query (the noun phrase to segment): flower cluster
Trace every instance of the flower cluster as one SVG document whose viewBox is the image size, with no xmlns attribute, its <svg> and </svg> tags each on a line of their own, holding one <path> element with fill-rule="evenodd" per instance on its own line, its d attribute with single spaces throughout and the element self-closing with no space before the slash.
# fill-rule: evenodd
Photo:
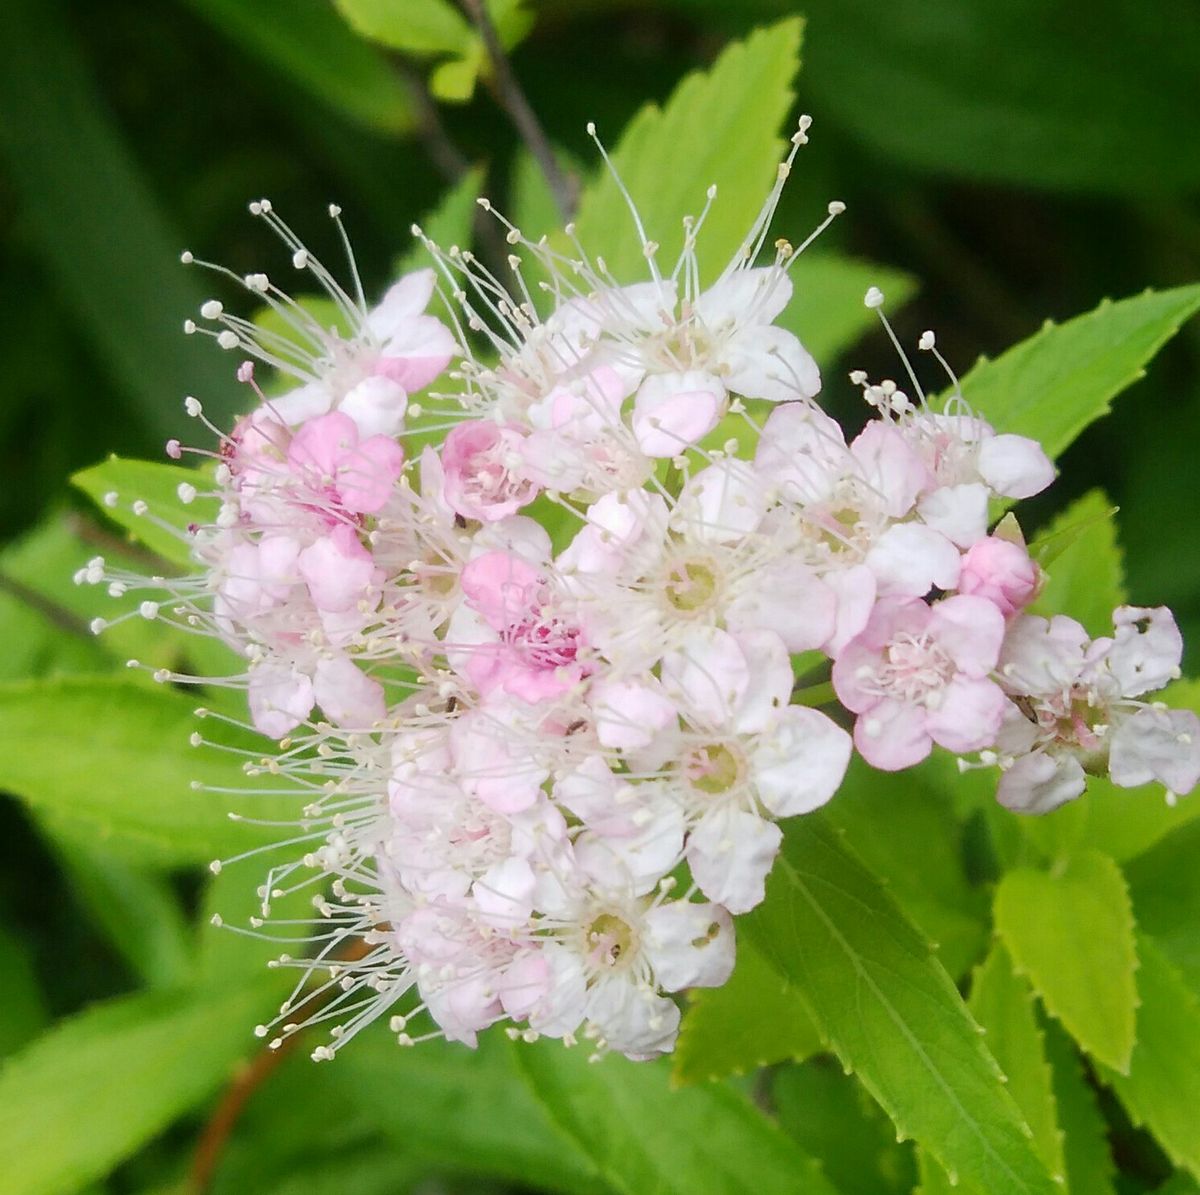
<svg viewBox="0 0 1200 1195">
<path fill-rule="evenodd" d="M 302 967 L 328 974 L 325 1017 L 340 1020 L 321 1058 L 386 1009 L 402 1044 L 431 1033 L 470 1043 L 492 1023 L 645 1058 L 671 1050 L 680 1016 L 674 992 L 724 983 L 734 964 L 733 916 L 757 906 L 782 839 L 778 820 L 816 810 L 838 791 L 854 749 L 876 769 L 907 769 L 938 747 L 1001 769 L 999 799 L 1014 810 L 1045 811 L 1083 791 L 1085 772 L 1187 792 L 1200 778 L 1200 728 L 1195 715 L 1139 700 L 1179 674 L 1180 638 L 1168 610 L 1121 607 L 1112 638 L 1090 641 L 1076 621 L 1027 614 L 1043 578 L 1012 517 L 990 524 L 995 505 L 1041 492 L 1054 470 L 1035 441 L 995 431 L 961 399 L 929 400 L 909 367 L 912 392 L 853 373 L 871 416 L 852 439 L 817 404 L 820 370 L 795 334 L 781 325 L 799 250 L 782 240 L 764 263 L 763 246 L 791 155 L 738 254 L 704 287 L 695 245 L 704 217 L 685 222 L 684 249 L 668 273 L 643 236 L 649 279 L 623 285 L 573 241 L 531 243 L 508 224 L 512 290 L 470 253 L 429 246 L 436 266 L 404 276 L 374 309 L 342 288 L 264 201 L 251 205 L 337 305 L 339 327 L 327 328 L 261 273 L 239 281 L 287 322 L 287 336 L 231 315 L 214 299 L 188 327 L 239 353 L 252 407 L 208 454 L 218 517 L 188 532 L 198 571 L 139 609 L 219 638 L 238 653 L 251 726 L 281 743 L 270 765 L 306 794 L 295 863 L 273 873 L 266 899 L 301 873 L 316 890 L 320 951 Z M 94 561 L 80 575 L 123 594 L 144 582 Z M 255 378 L 255 359 L 296 384 L 266 395 Z M 280 1013 L 280 1041 L 309 992 L 302 984 Z M 426 313 L 440 275 L 446 322 Z M 943 362 L 928 332 L 919 346 Z"/>
</svg>

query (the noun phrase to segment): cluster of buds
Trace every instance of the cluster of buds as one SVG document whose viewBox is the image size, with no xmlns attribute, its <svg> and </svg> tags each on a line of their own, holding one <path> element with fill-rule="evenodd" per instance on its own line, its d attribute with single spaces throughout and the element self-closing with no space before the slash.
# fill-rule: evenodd
<svg viewBox="0 0 1200 1195">
<path fill-rule="evenodd" d="M 912 392 L 855 373 L 871 417 L 852 440 L 816 403 L 821 373 L 797 337 L 776 323 L 791 297 L 790 270 L 802 250 L 781 240 L 760 260 L 791 155 L 740 250 L 705 288 L 695 249 L 704 218 L 686 221 L 683 250 L 668 273 L 643 234 L 649 279 L 623 285 L 573 239 L 531 242 L 507 223 L 512 288 L 472 254 L 427 243 L 435 266 L 402 277 L 375 308 L 341 287 L 264 201 L 252 205 L 335 302 L 341 326 L 327 329 L 262 274 L 238 280 L 291 325 L 284 336 L 205 304 L 201 331 L 246 357 L 237 374 L 254 395 L 253 409 L 206 454 L 219 516 L 187 533 L 199 571 L 143 604 L 157 616 L 221 639 L 239 654 L 251 726 L 281 743 L 270 765 L 306 794 L 295 861 L 274 871 L 265 892 L 312 884 L 319 946 L 271 1036 L 294 1033 L 312 974 L 327 976 L 321 1018 L 338 1022 L 321 1059 L 384 1011 L 403 1045 L 434 1034 L 469 1043 L 492 1023 L 644 1059 L 671 1050 L 680 1020 L 674 992 L 724 983 L 734 964 L 733 916 L 757 906 L 782 838 L 778 819 L 809 813 L 836 795 L 854 750 L 876 769 L 907 769 L 938 747 L 1001 770 L 999 798 L 1011 808 L 1041 812 L 1080 794 L 1086 772 L 1186 792 L 1200 779 L 1200 728 L 1194 715 L 1138 700 L 1178 675 L 1181 641 L 1168 610 L 1117 609 L 1114 638 L 1091 641 L 1074 620 L 1027 615 L 1042 577 L 1011 517 L 990 530 L 989 509 L 1043 491 L 1054 470 L 1037 442 L 994 430 L 961 399 L 929 400 L 905 358 Z M 254 358 L 298 384 L 268 397 L 255 381 Z M 140 580 L 93 562 L 83 576 L 127 593 Z M 437 286 L 447 322 L 425 313 Z M 927 332 L 918 344 L 952 375 Z"/>
</svg>

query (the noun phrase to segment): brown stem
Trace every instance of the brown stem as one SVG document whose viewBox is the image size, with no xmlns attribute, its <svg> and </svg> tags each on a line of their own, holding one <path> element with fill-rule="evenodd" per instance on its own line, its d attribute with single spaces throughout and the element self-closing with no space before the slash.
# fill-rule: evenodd
<svg viewBox="0 0 1200 1195">
<path fill-rule="evenodd" d="M 409 93 L 416 117 L 416 132 L 435 167 L 447 182 L 455 182 L 469 169 L 470 163 L 450 136 L 419 72 L 408 61 L 398 60 L 397 69 Z"/>
<path fill-rule="evenodd" d="M 564 222 L 569 221 L 573 213 L 576 200 L 576 188 L 572 180 L 561 169 L 539 120 L 521 88 L 483 0 L 462 0 L 463 5 L 479 33 L 491 63 L 494 93 L 536 161 L 552 194 Z"/>
</svg>

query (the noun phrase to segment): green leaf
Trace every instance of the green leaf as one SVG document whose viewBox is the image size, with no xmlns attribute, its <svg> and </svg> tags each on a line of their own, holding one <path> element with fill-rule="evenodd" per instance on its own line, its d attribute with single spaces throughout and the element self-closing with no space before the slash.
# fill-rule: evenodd
<svg viewBox="0 0 1200 1195">
<path fill-rule="evenodd" d="M 729 981 L 719 988 L 694 990 L 683 1020 L 673 1057 L 672 1083 L 681 1085 L 745 1074 L 759 1067 L 787 1060 L 801 1061 L 821 1049 L 822 1042 L 801 999 L 788 982 L 766 962 L 750 942 L 738 942 L 736 967 Z"/>
<path fill-rule="evenodd" d="M 59 3 L 48 0 L 6 0 L 0 7 L 0 44 L 21 49 L 11 54 L 0 77 L 0 153 L 24 222 L 64 298 L 119 390 L 136 407 L 148 435 L 165 440 L 183 423 L 179 405 L 186 392 L 201 395 L 211 415 L 220 424 L 234 408 L 236 387 L 229 359 L 198 337 L 183 337 L 181 324 L 207 296 L 178 263 L 182 243 L 172 230 L 97 89 L 81 49 Z"/>
<path fill-rule="evenodd" d="M 1060 325 L 1048 321 L 1039 332 L 993 360 L 983 359 L 961 380 L 964 398 L 1000 432 L 1021 434 L 1038 440 L 1052 458 L 1057 458 L 1090 423 L 1107 413 L 1114 397 L 1143 375 L 1145 365 L 1190 316 L 1200 309 L 1200 284 L 1158 292 L 1150 291 L 1116 302 L 1105 300 L 1096 309 Z"/>
<path fill-rule="evenodd" d="M 443 196 L 438 205 L 418 222 L 424 234 L 444 249 L 457 246 L 465 250 L 472 245 L 474 218 L 479 209 L 476 200 L 480 195 L 485 171 L 483 166 L 475 166 L 468 170 Z M 412 245 L 405 250 L 397 260 L 396 273 L 402 274 L 415 270 L 429 267 L 433 264 L 424 245 L 414 238 Z"/>
<path fill-rule="evenodd" d="M 1063 1134 L 1063 1149 L 1068 1191 L 1076 1195 L 1114 1195 L 1115 1166 L 1111 1154 L 1107 1134 L 1107 1125 L 1098 1105 L 1097 1094 L 1085 1076 L 1081 1060 L 1068 1036 L 1055 1022 L 1046 1020 L 1044 1026 L 1047 1057 L 1052 1067 L 1054 1091 L 1060 1128 Z"/>
<path fill-rule="evenodd" d="M 5 1159 L 5 1195 L 53 1195 L 79 1187 L 106 1172 L 206 1097 L 231 1074 L 235 1062 L 256 1048 L 251 1029 L 270 1001 L 278 976 L 207 992 L 199 999 L 187 993 L 150 993 L 126 997 L 98 1006 L 57 1025 L 6 1064 L 0 1074 L 0 1155 Z"/>
<path fill-rule="evenodd" d="M 156 462 L 120 459 L 114 455 L 104 462 L 76 473 L 71 477 L 72 484 L 89 496 L 109 518 L 127 530 L 130 536 L 170 563 L 185 568 L 193 566 L 187 529 L 190 523 L 210 523 L 216 518 L 218 500 L 204 495 L 211 482 L 197 470 Z M 184 504 L 177 491 L 181 484 L 191 485 L 202 493 L 191 504 Z M 137 502 L 145 502 L 149 508 L 146 514 L 137 514 L 133 508 Z M 159 526 L 161 520 L 177 531 Z"/>
<path fill-rule="evenodd" d="M 1155 943 L 1196 992 L 1200 993 L 1200 876 L 1200 822 L 1193 822 L 1178 828 L 1127 864 L 1125 869 L 1138 925 Z"/>
<path fill-rule="evenodd" d="M 793 820 L 786 830 L 783 850 L 769 879 L 767 900 L 742 922 L 770 962 L 805 996 L 816 1024 L 844 1065 L 851 1068 L 893 1121 L 899 1133 L 919 1141 L 955 1178 L 1006 1193 L 1054 1191 L 1055 1187 L 1032 1147 L 1026 1126 L 956 989 L 923 937 L 903 915 L 874 876 L 849 853 L 820 813 Z"/>
<path fill-rule="evenodd" d="M 1066 614 L 1080 622 L 1094 638 L 1112 634 L 1112 611 L 1126 601 L 1123 562 L 1112 515 L 1113 505 L 1101 490 L 1092 490 L 1073 503 L 1053 522 L 1047 533 L 1049 538 L 1081 526 L 1080 531 L 1046 568 L 1047 581 L 1030 612 L 1047 617 L 1057 614 Z"/>
<path fill-rule="evenodd" d="M 895 312 L 914 295 L 918 285 L 913 277 L 894 268 L 881 266 L 820 248 L 806 251 L 791 269 L 794 297 L 777 322 L 796 334 L 817 361 L 825 365 L 852 346 L 866 333 L 878 328 L 877 314 L 863 304 L 863 297 L 870 286 L 879 287 L 887 296 L 889 311 Z"/>
<path fill-rule="evenodd" d="M 398 1149 L 448 1167 L 576 1195 L 610 1190 L 600 1180 L 594 1163 L 573 1140 L 559 1130 L 549 1112 L 523 1083 L 510 1043 L 497 1031 L 482 1034 L 477 1051 L 439 1039 L 408 1049 L 396 1045 L 381 1024 L 369 1030 L 317 1077 L 333 1095 L 327 1106 L 346 1106 L 371 1119 Z"/>
<path fill-rule="evenodd" d="M 1038 1021 L 1032 993 L 1027 982 L 1015 975 L 1007 951 L 997 942 L 985 962 L 974 972 L 968 1006 L 987 1035 L 987 1044 L 1007 1078 L 1009 1090 L 1031 1129 L 1035 1148 L 1053 1176 L 1063 1176 L 1064 1163 L 1051 1070 L 1047 1061 L 1043 1037 Z"/>
<path fill-rule="evenodd" d="M 1126 1076 L 1104 1066 L 1100 1071 L 1135 1121 L 1148 1128 L 1171 1159 L 1200 1179 L 1200 1135 L 1196 1130 L 1196 1111 L 1200 1106 L 1200 1000 L 1148 936 L 1139 934 L 1137 946 L 1141 967 L 1139 974 L 1140 1006 L 1137 1019 L 1137 1041 Z"/>
<path fill-rule="evenodd" d="M 1004 875 L 997 889 L 994 908 L 996 929 L 1011 954 L 1017 973 L 1027 976 L 1051 1015 L 1055 1016 L 1092 1057 L 1124 1072 L 1134 1047 L 1138 992 L 1135 976 L 1137 965 L 1133 916 L 1127 887 L 1118 865 L 1109 857 L 1091 849 L 1074 856 L 1050 872 L 1018 867 Z"/>
<path fill-rule="evenodd" d="M 416 55 L 433 55 L 462 52 L 472 36 L 471 27 L 455 5 L 444 0 L 405 0 L 401 5 L 392 0 L 334 0 L 335 6 L 345 20 L 360 36 L 388 47 Z"/>
<path fill-rule="evenodd" d="M 737 252 L 772 184 L 782 146 L 776 132 L 792 104 L 792 83 L 798 69 L 802 24 L 795 18 L 755 31 L 745 41 L 731 44 L 708 72 L 691 73 L 678 85 L 663 108 L 649 104 L 629 123 L 610 158 L 637 206 L 649 237 L 660 244 L 658 259 L 668 273 L 683 243 L 682 218 L 703 208 L 706 189 L 716 183 L 719 192 L 698 239 L 701 283 L 711 282 Z M 630 283 L 649 276 L 647 264 L 624 198 L 610 172 L 601 169 L 582 192 L 575 223 L 580 242 L 594 254 L 602 255 L 614 277 Z"/>
<path fill-rule="evenodd" d="M 827 1176 L 844 1195 L 883 1195 L 888 1192 L 910 1193 L 916 1179 L 911 1143 L 899 1143 L 889 1121 L 852 1075 L 847 1075 L 830 1057 L 812 1059 L 803 1065 L 779 1067 L 770 1091 L 780 1125 L 807 1152 L 818 1159 Z"/>
<path fill-rule="evenodd" d="M 0 923 L 0 989 L 4 994 L 4 1011 L 0 1021 L 0 1060 L 6 1057 L 37 1035 L 49 1018 L 26 942 L 6 925 Z"/>
<path fill-rule="evenodd" d="M 72 888 L 94 922 L 148 988 L 163 989 L 181 987 L 189 980 L 193 965 L 191 933 L 176 892 L 164 877 L 133 867 L 87 840 L 59 833 L 54 836 L 54 844 Z"/>
<path fill-rule="evenodd" d="M 409 132 L 414 124 L 410 101 L 399 76 L 384 54 L 355 36 L 328 5 L 321 3 L 297 3 L 293 0 L 255 0 L 251 5 L 238 0 L 186 0 L 190 7 L 245 51 L 278 70 L 299 87 L 362 126 L 391 133 Z"/>
<path fill-rule="evenodd" d="M 546 1113 L 614 1190 L 632 1195 L 720 1195 L 754 1191 L 758 1195 L 802 1191 L 809 1195 L 836 1195 L 816 1163 L 731 1087 L 716 1083 L 670 1091 L 668 1061 L 633 1062 L 612 1053 L 593 1063 L 585 1047 L 565 1048 L 558 1042 L 544 1039 L 532 1045 L 513 1045 L 517 1066 Z"/>
<path fill-rule="evenodd" d="M 986 949 L 988 913 L 987 897 L 969 884 L 962 863 L 962 832 L 949 796 L 925 780 L 928 768 L 890 774 L 877 771 L 855 756 L 836 799 L 822 814 L 830 825 L 845 833 L 848 847 L 884 883 L 903 911 L 936 946 L 939 959 L 953 978 L 961 977 Z M 887 835 L 877 832 L 881 823 L 890 825 Z M 895 818 L 896 808 L 904 807 L 904 818 Z"/>
<path fill-rule="evenodd" d="M 156 865 L 196 864 L 285 838 L 287 831 L 229 820 L 230 807 L 268 819 L 295 817 L 303 798 L 281 795 L 238 796 L 191 790 L 192 780 L 214 787 L 268 787 L 262 778 L 247 780 L 237 755 L 208 748 L 190 749 L 188 739 L 195 725 L 193 699 L 167 688 L 148 687 L 125 675 L 114 677 L 69 677 L 56 680 L 0 686 L 0 786 L 22 799 L 54 830 L 84 836 L 124 858 Z M 230 741 L 246 747 L 258 740 L 231 736 Z"/>
</svg>

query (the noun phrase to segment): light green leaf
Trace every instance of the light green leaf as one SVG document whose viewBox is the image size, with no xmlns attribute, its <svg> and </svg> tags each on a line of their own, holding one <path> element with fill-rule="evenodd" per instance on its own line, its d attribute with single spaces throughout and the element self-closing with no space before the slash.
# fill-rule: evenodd
<svg viewBox="0 0 1200 1195">
<path fill-rule="evenodd" d="M 1091 850 L 1079 853 L 1048 872 L 1019 867 L 1005 874 L 997 888 L 994 907 L 996 929 L 1009 951 L 1018 974 L 1026 975 L 1045 1005 L 1092 1057 L 1124 1072 L 1134 1046 L 1138 991 L 1134 973 L 1137 967 L 1133 916 L 1127 887 L 1118 865 L 1109 857 Z"/>
<path fill-rule="evenodd" d="M 124 675 L 116 677 L 80 677 L 0 686 L 0 786 L 22 799 L 54 830 L 85 837 L 127 859 L 157 865 L 198 864 L 286 837 L 286 831 L 231 821 L 226 811 L 234 807 L 248 815 L 277 820 L 295 816 L 304 798 L 281 795 L 231 795 L 191 790 L 192 780 L 218 787 L 269 789 L 263 778 L 246 779 L 237 754 L 189 747 L 189 736 L 195 727 L 194 700 L 169 688 L 150 688 Z M 228 739 L 254 749 L 256 738 Z"/>
<path fill-rule="evenodd" d="M 898 1142 L 890 1122 L 853 1076 L 845 1073 L 831 1057 L 812 1059 L 805 1064 L 777 1068 L 770 1092 L 780 1126 L 807 1152 L 818 1159 L 825 1173 L 844 1195 L 884 1195 L 891 1192 L 909 1194 L 916 1180 L 911 1142 Z"/>
<path fill-rule="evenodd" d="M 986 949 L 988 910 L 986 895 L 968 883 L 962 860 L 962 831 L 949 796 L 927 780 L 929 766 L 903 773 L 881 773 L 855 757 L 837 798 L 823 813 L 829 823 L 845 833 L 848 846 L 888 886 L 890 893 L 910 919 L 935 943 L 940 962 L 955 979 L 964 974 Z M 887 835 L 877 832 L 884 822 L 890 826 Z M 899 806 L 905 810 L 903 819 L 894 817 Z"/>
<path fill-rule="evenodd" d="M 360 36 L 388 47 L 416 55 L 433 55 L 462 52 L 472 36 L 471 27 L 455 5 L 445 0 L 405 0 L 401 5 L 392 0 L 334 0 L 335 6 L 345 20 Z"/>
<path fill-rule="evenodd" d="M 792 820 L 768 885 L 767 901 L 741 922 L 767 958 L 803 995 L 824 1038 L 892 1119 L 899 1133 L 920 1142 L 955 1177 L 993 1191 L 1047 1193 L 1057 1189 L 1033 1149 L 1023 1118 L 1001 1081 L 998 1066 L 987 1051 L 975 1023 L 926 940 L 902 914 L 875 877 L 850 854 L 820 813 Z"/>
<path fill-rule="evenodd" d="M 1101 490 L 1092 490 L 1076 501 L 1054 521 L 1047 533 L 1049 537 L 1081 525 L 1081 531 L 1046 568 L 1047 581 L 1030 612 L 1047 617 L 1057 614 L 1066 614 L 1080 622 L 1094 638 L 1112 634 L 1112 611 L 1126 601 L 1122 554 L 1117 539 L 1115 523 L 1111 517 L 1112 504 Z"/>
<path fill-rule="evenodd" d="M 1105 300 L 1096 309 L 1058 326 L 1048 321 L 1040 331 L 994 360 L 982 359 L 962 380 L 962 393 L 970 405 L 1002 433 L 1015 433 L 1037 439 L 1052 458 L 1057 458 L 1090 423 L 1107 413 L 1114 397 L 1143 375 L 1145 365 L 1190 316 L 1200 309 L 1200 284 L 1156 292 L 1150 291 L 1116 302 Z"/>
<path fill-rule="evenodd" d="M 1113 1088 L 1134 1121 L 1148 1128 L 1171 1159 L 1200 1179 L 1200 1136 L 1197 1132 L 1196 1110 L 1200 1107 L 1200 1000 L 1148 936 L 1139 934 L 1137 946 L 1141 967 L 1139 974 L 1140 1006 L 1137 1019 L 1137 1041 L 1126 1076 L 1103 1066 L 1101 1076 Z"/>
<path fill-rule="evenodd" d="M 61 833 L 54 835 L 54 844 L 71 886 L 94 922 L 148 988 L 171 989 L 186 985 L 193 968 L 191 932 L 176 892 L 163 876 L 140 870 L 83 838 Z"/>
<path fill-rule="evenodd" d="M 719 192 L 697 241 L 701 282 L 712 282 L 738 250 L 773 182 L 781 148 L 777 130 L 792 104 L 792 84 L 799 65 L 802 22 L 793 18 L 754 32 L 744 41 L 729 45 L 709 71 L 690 74 L 677 87 L 662 109 L 649 104 L 628 124 L 611 156 L 614 166 L 636 204 L 649 237 L 660 244 L 658 259 L 668 273 L 683 243 L 682 218 L 701 211 L 709 184 L 716 184 Z M 624 198 L 608 170 L 600 170 L 582 192 L 575 223 L 579 241 L 594 254 L 602 255 L 614 277 L 633 283 L 649 277 L 648 267 Z"/>
<path fill-rule="evenodd" d="M 456 1170 L 483 1174 L 574 1195 L 608 1191 L 593 1162 L 574 1140 L 562 1133 L 543 1104 L 525 1087 L 512 1049 L 502 1034 L 494 1031 L 481 1035 L 477 1051 L 438 1039 L 410 1049 L 399 1047 L 381 1024 L 369 1030 L 318 1076 L 323 1085 L 312 1090 L 332 1092 L 328 1105 L 345 1106 L 370 1119 L 400 1150 Z"/>
<path fill-rule="evenodd" d="M 275 68 L 298 86 L 361 125 L 393 133 L 408 132 L 413 126 L 411 103 L 398 74 L 384 55 L 355 36 L 326 3 L 297 3 L 293 0 L 256 0 L 248 5 L 241 0 L 186 0 L 190 7 L 245 51 Z"/>
<path fill-rule="evenodd" d="M 103 1174 L 204 1099 L 230 1075 L 236 1061 L 257 1048 L 251 1029 L 270 1003 L 279 978 L 273 975 L 251 984 L 232 985 L 197 998 L 185 992 L 139 994 L 94 1007 L 58 1025 L 6 1063 L 0 1074 L 0 1157 L 5 1158 L 5 1195 L 59 1195 Z"/>
<path fill-rule="evenodd" d="M 485 64 L 485 51 L 478 39 L 470 42 L 463 56 L 440 64 L 430 73 L 429 88 L 434 98 L 451 103 L 466 103 L 473 97 L 477 80 Z"/>
<path fill-rule="evenodd" d="M 0 7 L 0 45 L 17 48 L 0 74 L 0 154 L 23 221 L 65 301 L 117 386 L 136 408 L 148 435 L 162 440 L 177 432 L 181 423 L 180 404 L 185 393 L 201 394 L 211 415 L 220 424 L 233 409 L 236 387 L 229 359 L 199 338 L 182 336 L 181 324 L 207 296 L 178 263 L 182 243 L 172 230 L 97 89 L 62 5 L 44 0 L 6 0 Z"/>
<path fill-rule="evenodd" d="M 889 312 L 898 311 L 915 293 L 917 285 L 912 276 L 890 267 L 879 266 L 829 250 L 817 248 L 805 252 L 790 270 L 795 290 L 793 298 L 778 320 L 779 324 L 795 333 L 818 362 L 824 365 L 855 344 L 863 335 L 879 327 L 877 314 L 864 306 L 863 298 L 869 286 L 876 286 L 887 295 Z"/>
<path fill-rule="evenodd" d="M 720 988 L 695 990 L 683 1020 L 673 1057 L 672 1082 L 681 1085 L 745 1074 L 757 1068 L 788 1060 L 801 1061 L 821 1049 L 821 1041 L 803 1002 L 784 978 L 764 960 L 750 942 L 738 941 L 736 966 L 730 980 Z"/>
<path fill-rule="evenodd" d="M 190 523 L 210 524 L 216 516 L 218 504 L 216 499 L 204 495 L 211 482 L 197 470 L 164 463 L 121 459 L 114 455 L 104 462 L 73 474 L 71 483 L 88 495 L 108 517 L 128 531 L 131 537 L 172 564 L 186 569 L 192 565 L 187 529 Z M 187 505 L 179 497 L 178 488 L 182 484 L 192 485 L 202 494 Z M 136 514 L 133 508 L 138 501 L 147 503 L 147 514 Z M 159 521 L 167 523 L 173 531 L 158 525 Z M 110 503 L 105 498 L 115 494 Z"/>
<path fill-rule="evenodd" d="M 1200 993 L 1200 829 L 1200 822 L 1192 822 L 1178 828 L 1127 864 L 1125 869 L 1138 925 L 1155 943 L 1196 992 Z"/>
<path fill-rule="evenodd" d="M 1038 1021 L 1032 993 L 1027 982 L 1014 974 L 1011 961 L 1003 946 L 996 942 L 986 961 L 974 972 L 968 1006 L 985 1032 L 988 1047 L 1007 1077 L 1008 1088 L 1032 1131 L 1035 1148 L 1053 1176 L 1064 1175 L 1064 1163 L 1051 1070 L 1046 1058 L 1044 1039 Z"/>
<path fill-rule="evenodd" d="M 1044 1023 L 1046 1051 L 1053 1073 L 1054 1094 L 1057 1105 L 1059 1125 L 1063 1134 L 1063 1148 L 1068 1190 L 1073 1195 L 1114 1195 L 1115 1166 L 1111 1154 L 1107 1134 L 1107 1125 L 1098 1104 L 1097 1094 L 1085 1076 L 1080 1058 L 1068 1036 L 1056 1023 L 1047 1019 Z"/>
<path fill-rule="evenodd" d="M 530 1046 L 520 1042 L 513 1047 L 517 1066 L 546 1113 L 614 1190 L 631 1195 L 738 1195 L 749 1190 L 759 1195 L 803 1191 L 808 1195 L 836 1195 L 818 1166 L 744 1097 L 725 1084 L 709 1084 L 670 1091 L 668 1061 L 633 1062 L 613 1053 L 591 1063 L 586 1048 L 565 1049 L 559 1042 L 544 1039 Z"/>
</svg>

